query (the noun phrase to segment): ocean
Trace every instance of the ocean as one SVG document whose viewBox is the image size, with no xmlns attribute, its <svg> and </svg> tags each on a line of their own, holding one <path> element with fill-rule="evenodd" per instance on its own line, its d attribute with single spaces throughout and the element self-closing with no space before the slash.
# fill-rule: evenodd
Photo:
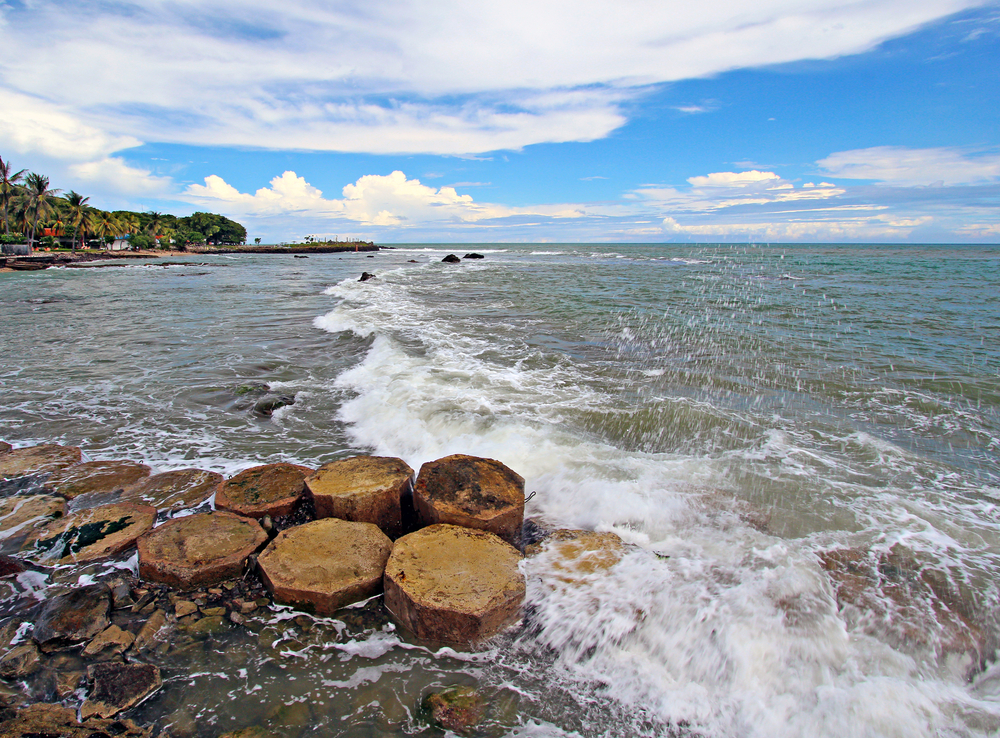
<svg viewBox="0 0 1000 738">
<path fill-rule="evenodd" d="M 479 736 L 906 736 L 987 736 L 1000 731 L 1000 609 L 1000 246 L 804 245 L 456 244 L 400 245 L 367 258 L 366 254 L 189 256 L 170 266 L 135 264 L 0 274 L 0 438 L 19 446 L 43 441 L 79 445 L 91 459 L 141 460 L 159 471 L 196 466 L 229 474 L 260 463 L 288 461 L 313 467 L 360 452 L 402 457 L 411 467 L 456 452 L 498 459 L 526 478 L 527 515 L 540 525 L 614 532 L 630 545 L 620 564 L 581 586 L 562 583 L 542 556 L 524 561 L 528 590 L 525 622 L 476 653 L 409 642 L 370 602 L 340 618 L 309 620 L 279 607 L 258 630 L 236 628 L 201 651 L 161 655 L 166 686 L 129 714 L 182 734 L 212 736 L 261 721 L 269 709 L 307 706 L 311 735 L 434 735 L 418 705 L 429 689 L 450 684 L 477 684 L 491 705 Z M 233 388 L 257 380 L 296 399 L 267 419 L 248 412 Z M 444 265 L 442 256 L 470 252 L 486 258 Z M 68 584 L 57 577 L 28 594 Z"/>
</svg>

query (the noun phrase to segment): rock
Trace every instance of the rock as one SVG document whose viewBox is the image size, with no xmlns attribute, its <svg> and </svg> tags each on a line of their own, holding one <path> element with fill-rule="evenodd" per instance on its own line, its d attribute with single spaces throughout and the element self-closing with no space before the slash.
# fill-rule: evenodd
<svg viewBox="0 0 1000 738">
<path fill-rule="evenodd" d="M 81 463 L 53 472 L 45 482 L 45 488 L 71 500 L 84 494 L 119 494 L 124 490 L 149 477 L 151 469 L 146 465 L 128 461 L 96 461 Z"/>
<path fill-rule="evenodd" d="M 145 580 L 159 582 L 184 590 L 215 584 L 242 575 L 246 559 L 268 541 L 267 535 L 256 521 L 225 512 L 210 512 L 172 519 L 138 540 L 139 560 L 139 574 Z"/>
<path fill-rule="evenodd" d="M 593 575 L 608 571 L 620 561 L 625 552 L 625 544 L 616 534 L 608 532 L 604 533 L 582 530 L 559 529 L 553 532 L 540 542 L 529 545 L 525 550 L 526 556 L 536 556 L 543 553 L 549 559 L 550 567 L 548 574 L 567 584 L 581 584 Z"/>
<path fill-rule="evenodd" d="M 333 517 L 356 522 L 374 523 L 387 535 L 394 538 L 402 534 L 402 506 L 404 498 L 410 495 L 414 472 L 403 460 L 391 457 L 358 456 L 326 464 L 305 480 L 307 490 L 312 498 L 317 518 Z"/>
<path fill-rule="evenodd" d="M 225 622 L 224 615 L 220 615 L 207 616 L 188 624 L 184 624 L 184 630 L 190 635 L 196 638 L 203 639 L 226 632 L 229 629 Z"/>
<path fill-rule="evenodd" d="M 321 615 L 330 615 L 345 605 L 378 594 L 382 588 L 383 572 L 393 544 L 380 529 L 371 523 L 350 522 L 334 518 L 324 518 L 281 532 L 258 558 L 258 566 L 265 584 L 277 602 L 309 610 Z"/>
<path fill-rule="evenodd" d="M 461 260 L 455 254 L 450 254 L 445 257 L 442 260 L 443 263 L 460 263 Z"/>
<path fill-rule="evenodd" d="M 139 537 L 152 528 L 156 518 L 156 508 L 128 503 L 118 503 L 76 512 L 55 521 L 30 535 L 22 550 L 43 560 L 61 563 L 78 563 L 116 556 L 131 547 Z"/>
<path fill-rule="evenodd" d="M 270 417 L 277 409 L 294 404 L 295 400 L 294 396 L 283 394 L 267 394 L 254 404 L 253 411 L 260 416 Z"/>
<path fill-rule="evenodd" d="M 88 680 L 91 684 L 91 689 L 81 708 L 81 716 L 85 719 L 95 715 L 102 718 L 109 718 L 135 705 L 160 688 L 161 682 L 159 669 L 151 664 L 98 663 L 90 666 L 87 671 Z"/>
<path fill-rule="evenodd" d="M 376 275 L 364 271 L 358 281 L 361 282 L 365 282 L 376 278 Z"/>
<path fill-rule="evenodd" d="M 270 391 L 270 386 L 266 383 L 258 381 L 248 381 L 238 385 L 233 388 L 233 393 L 238 396 L 258 394 L 263 394 Z"/>
<path fill-rule="evenodd" d="M 219 738 L 281 738 L 278 734 L 259 726 L 251 726 L 249 727 L 227 732 L 219 736 Z"/>
<path fill-rule="evenodd" d="M 524 512 L 524 479 L 499 461 L 464 455 L 453 455 L 422 465 L 413 492 L 414 503 L 421 525 L 446 523 L 488 531 L 497 535 L 512 545 L 519 546 Z"/>
<path fill-rule="evenodd" d="M 192 468 L 170 471 L 152 476 L 142 482 L 127 495 L 127 499 L 150 505 L 161 511 L 175 512 L 198 507 L 208 502 L 215 490 L 224 480 L 221 474 L 205 470 Z"/>
<path fill-rule="evenodd" d="M 187 600 L 180 600 L 175 603 L 175 616 L 178 620 L 198 612 L 199 608 L 195 603 Z"/>
<path fill-rule="evenodd" d="M 75 709 L 54 704 L 38 703 L 19 709 L 11 718 L 0 712 L 0 735 L 4 738 L 102 738 L 108 736 L 119 738 L 150 738 L 153 728 L 142 729 L 129 720 L 111 720 L 95 718 L 89 718 L 82 723 L 77 720 Z"/>
<path fill-rule="evenodd" d="M 85 671 L 74 670 L 55 672 L 53 680 L 53 687 L 56 697 L 61 700 L 66 699 L 74 694 L 84 680 L 86 675 Z"/>
<path fill-rule="evenodd" d="M 27 475 L 48 474 L 80 462 L 83 454 L 79 448 L 62 446 L 54 444 L 43 444 L 34 446 L 10 450 L 0 457 L 0 479 L 10 479 Z"/>
<path fill-rule="evenodd" d="M 50 598 L 43 603 L 36 619 L 32 636 L 35 642 L 44 646 L 51 643 L 62 642 L 74 643 L 89 640 L 109 626 L 110 592 L 104 584 L 99 583 L 73 589 L 66 593 Z"/>
<path fill-rule="evenodd" d="M 465 645 L 489 638 L 519 619 L 525 592 L 525 580 L 519 569 L 520 553 L 510 545 L 491 533 L 453 525 L 437 524 L 407 535 L 396 541 L 386 567 L 384 581 L 386 606 L 397 622 L 419 638 Z"/>
<path fill-rule="evenodd" d="M 408 263 L 419 263 L 418 261 L 414 259 L 410 259 L 409 261 L 408 259 Z"/>
<path fill-rule="evenodd" d="M 156 609 L 150 616 L 140 629 L 134 641 L 133 645 L 134 651 L 139 652 L 145 650 L 151 647 L 158 639 L 159 634 L 166 624 L 166 615 L 161 609 Z"/>
<path fill-rule="evenodd" d="M 28 642 L 17 646 L 9 650 L 0 657 L 0 678 L 11 680 L 22 679 L 38 671 L 41 665 L 40 652 L 34 643 Z"/>
<path fill-rule="evenodd" d="M 11 451 L 13 447 L 10 443 L 0 441 L 0 456 L 1 456 Z"/>
<path fill-rule="evenodd" d="M 4 555 L 0 555 L 0 578 L 10 576 L 14 576 L 23 572 L 26 570 L 25 565 L 17 559 Z"/>
<path fill-rule="evenodd" d="M 90 641 L 83 650 L 83 655 L 92 658 L 101 654 L 105 655 L 123 653 L 131 647 L 135 640 L 135 636 L 130 632 L 112 624 Z"/>
<path fill-rule="evenodd" d="M 64 515 L 66 506 L 65 501 L 60 497 L 45 495 L 28 495 L 24 496 L 14 496 L 0 500 L 0 550 L 12 552 L 18 550 L 34 529 L 47 525 L 54 519 Z"/>
<path fill-rule="evenodd" d="M 462 258 L 472 260 L 485 259 L 484 255 L 478 253 L 472 252 L 474 253 L 468 253 Z"/>
<path fill-rule="evenodd" d="M 217 509 L 257 518 L 267 515 L 274 517 L 291 514 L 305 489 L 304 479 L 315 471 L 307 467 L 285 463 L 277 463 L 250 468 L 222 483 L 217 489 L 215 503 Z"/>
<path fill-rule="evenodd" d="M 294 258 L 299 259 L 307 259 L 310 258 L 306 255 L 294 255 Z"/>
<path fill-rule="evenodd" d="M 483 718 L 485 711 L 485 705 L 483 699 L 474 688 L 465 686 L 455 686 L 428 695 L 423 701 L 423 708 L 429 712 L 432 719 L 442 729 L 460 734 L 468 731 L 475 727 Z"/>
</svg>

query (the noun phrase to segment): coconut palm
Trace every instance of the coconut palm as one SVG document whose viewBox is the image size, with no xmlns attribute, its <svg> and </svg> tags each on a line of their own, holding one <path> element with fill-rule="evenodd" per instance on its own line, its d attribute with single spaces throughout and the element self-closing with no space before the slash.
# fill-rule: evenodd
<svg viewBox="0 0 1000 738">
<path fill-rule="evenodd" d="M 0 156 L 0 210 L 6 235 L 10 233 L 10 224 L 8 214 L 10 204 L 17 194 L 19 189 L 17 186 L 22 179 L 26 171 L 23 169 L 17 172 L 12 173 L 10 162 L 5 162 Z"/>
<path fill-rule="evenodd" d="M 117 217 L 111 213 L 106 211 L 97 211 L 92 228 L 94 233 L 99 237 L 106 238 L 109 236 L 116 236 L 120 235 L 122 229 L 122 225 Z"/>
<path fill-rule="evenodd" d="M 83 234 L 86 231 L 84 222 L 87 218 L 89 197 L 85 197 L 72 190 L 65 195 L 67 207 L 67 218 L 70 224 L 74 227 L 76 234 L 80 236 L 81 249 L 84 245 Z M 76 250 L 76 239 L 74 235 L 73 244 L 73 250 Z"/>
<path fill-rule="evenodd" d="M 54 208 L 54 201 L 60 190 L 55 189 L 49 189 L 49 178 L 36 173 L 29 173 L 25 178 L 24 192 L 25 210 L 31 221 L 29 241 L 29 249 L 33 247 L 39 221 L 47 217 Z"/>
</svg>

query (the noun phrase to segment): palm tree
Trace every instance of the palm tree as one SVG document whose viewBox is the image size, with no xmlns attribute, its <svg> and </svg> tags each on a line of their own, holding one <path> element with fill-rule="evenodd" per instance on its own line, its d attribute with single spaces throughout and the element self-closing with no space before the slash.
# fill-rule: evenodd
<svg viewBox="0 0 1000 738">
<path fill-rule="evenodd" d="M 8 210 L 10 202 L 12 201 L 18 190 L 17 184 L 21 181 L 26 171 L 24 169 L 12 174 L 10 162 L 5 162 L 0 156 L 0 210 L 6 235 L 10 233 L 10 225 L 8 217 Z"/>
<path fill-rule="evenodd" d="M 84 245 L 83 236 L 85 225 L 84 221 L 87 219 L 87 204 L 89 201 L 89 197 L 85 197 L 72 190 L 65 195 L 68 211 L 67 215 L 70 223 L 76 230 L 76 235 L 80 236 L 81 249 Z M 73 250 L 76 250 L 76 239 L 74 236 L 73 245 Z"/>
<path fill-rule="evenodd" d="M 120 235 L 122 225 L 117 217 L 111 213 L 106 211 L 98 211 L 94 219 L 93 228 L 95 234 L 103 238 Z"/>
<path fill-rule="evenodd" d="M 26 214 L 31 218 L 31 228 L 29 240 L 29 251 L 33 246 L 39 220 L 44 219 L 54 208 L 54 199 L 60 191 L 56 189 L 49 189 L 49 178 L 36 173 L 29 173 L 25 178 L 24 194 Z"/>
</svg>

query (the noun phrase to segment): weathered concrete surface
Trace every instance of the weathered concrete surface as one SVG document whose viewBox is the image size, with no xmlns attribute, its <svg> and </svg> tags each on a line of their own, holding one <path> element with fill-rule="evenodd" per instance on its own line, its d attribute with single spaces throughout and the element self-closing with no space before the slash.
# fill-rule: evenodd
<svg viewBox="0 0 1000 738">
<path fill-rule="evenodd" d="M 80 463 L 82 459 L 82 453 L 79 448 L 62 446 L 55 444 L 42 444 L 37 446 L 14 449 L 0 456 L 0 479 L 8 479 L 27 475 L 51 473 L 74 464 Z"/>
<path fill-rule="evenodd" d="M 36 643 L 43 645 L 60 642 L 73 643 L 89 640 L 107 628 L 110 623 L 109 614 L 111 603 L 109 589 L 102 583 L 75 588 L 63 594 L 50 598 L 43 603 L 35 621 L 32 637 Z"/>
<path fill-rule="evenodd" d="M 330 615 L 343 606 L 379 593 L 382 589 L 384 569 L 393 544 L 378 527 L 370 523 L 351 522 L 334 518 L 325 518 L 282 531 L 259 557 L 258 564 L 263 580 L 276 601 L 324 615 Z"/>
<path fill-rule="evenodd" d="M 12 553 L 18 550 L 34 529 L 46 526 L 53 520 L 65 514 L 66 503 L 61 497 L 46 495 L 24 495 L 0 499 L 0 551 Z"/>
<path fill-rule="evenodd" d="M 465 645 L 487 639 L 519 619 L 525 592 L 525 582 L 518 565 L 522 557 L 517 550 L 493 534 L 456 525 L 437 524 L 397 539 L 386 567 L 384 582 L 386 607 L 400 624 L 419 638 Z"/>
<path fill-rule="evenodd" d="M 559 581 L 569 584 L 583 584 L 595 575 L 607 572 L 620 561 L 625 552 L 625 544 L 616 534 L 608 532 L 598 533 L 593 531 L 569 529 L 557 529 L 542 540 L 526 547 L 525 554 L 529 556 L 544 555 L 549 564 L 549 574 Z"/>
<path fill-rule="evenodd" d="M 45 488 L 70 500 L 85 494 L 105 494 L 120 493 L 150 476 L 150 467 L 139 463 L 128 461 L 94 461 L 81 463 L 53 472 L 45 482 Z"/>
<path fill-rule="evenodd" d="M 313 500 L 317 519 L 332 517 L 350 521 L 376 524 L 386 535 L 395 538 L 402 534 L 402 500 L 410 494 L 414 472 L 403 460 L 391 457 L 358 456 L 326 464 L 305 480 L 306 487 Z"/>
<path fill-rule="evenodd" d="M 150 738 L 153 728 L 142 729 L 129 720 L 117 720 L 90 718 L 81 723 L 77 719 L 75 709 L 56 704 L 38 703 L 19 709 L 9 717 L 0 712 L 0 735 L 4 738 L 91 738 L 102 736 L 114 736 L 118 738 Z"/>
<path fill-rule="evenodd" d="M 201 469 L 181 469 L 155 475 L 144 481 L 129 495 L 130 499 L 139 500 L 158 509 L 172 512 L 195 508 L 206 502 L 224 480 L 221 474 Z"/>
<path fill-rule="evenodd" d="M 91 688 L 86 699 L 81 707 L 81 717 L 86 719 L 92 716 L 103 718 L 109 718 L 135 705 L 160 688 L 161 682 L 159 669 L 155 665 L 133 663 L 127 664 L 111 662 L 93 664 L 88 669 L 87 673 Z"/>
<path fill-rule="evenodd" d="M 493 533 L 514 546 L 519 546 L 524 509 L 524 479 L 497 460 L 461 455 L 453 455 L 422 465 L 413 492 L 414 503 L 421 525 L 445 523 L 483 530 Z"/>
<path fill-rule="evenodd" d="M 131 547 L 140 536 L 151 529 L 156 519 L 156 508 L 128 503 L 116 503 L 73 513 L 57 520 L 31 534 L 21 550 L 31 556 L 49 563 L 78 563 L 116 556 Z"/>
<path fill-rule="evenodd" d="M 139 560 L 139 574 L 143 579 L 160 582 L 183 590 L 217 583 L 243 575 L 245 560 L 267 542 L 268 536 L 256 521 L 225 512 L 210 512 L 172 519 L 138 540 Z"/>
<path fill-rule="evenodd" d="M 228 511 L 255 518 L 267 516 L 276 517 L 291 514 L 305 489 L 304 479 L 315 471 L 307 467 L 285 463 L 278 463 L 254 467 L 238 474 L 218 486 L 215 501 L 216 509 Z"/>
</svg>

